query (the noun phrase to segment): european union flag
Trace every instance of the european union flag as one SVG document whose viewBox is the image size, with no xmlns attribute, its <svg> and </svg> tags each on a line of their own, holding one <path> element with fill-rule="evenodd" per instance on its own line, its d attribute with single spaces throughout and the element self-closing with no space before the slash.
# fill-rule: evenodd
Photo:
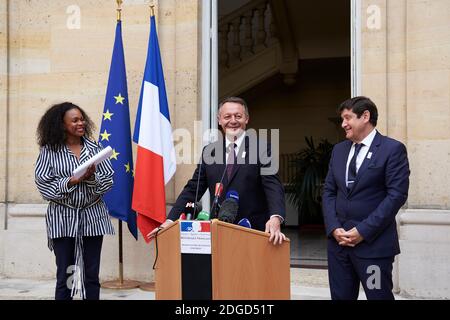
<svg viewBox="0 0 450 320">
<path fill-rule="evenodd" d="M 123 45 L 122 41 L 121 20 L 117 21 L 114 47 L 105 101 L 99 140 L 104 147 L 109 145 L 113 150 L 113 154 L 111 160 L 114 171 L 114 184 L 112 189 L 103 196 L 109 210 L 110 215 L 123 221 L 127 222 L 129 230 L 137 241 L 137 236 L 136 213 L 132 210 L 131 205 L 134 175 L 132 153 L 131 140 L 130 117 L 127 84 Z"/>
</svg>

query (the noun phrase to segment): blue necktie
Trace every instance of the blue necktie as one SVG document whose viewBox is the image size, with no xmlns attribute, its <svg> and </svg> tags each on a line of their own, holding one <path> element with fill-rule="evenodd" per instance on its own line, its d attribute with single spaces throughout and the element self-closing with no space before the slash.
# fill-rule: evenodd
<svg viewBox="0 0 450 320">
<path fill-rule="evenodd" d="M 348 182 L 347 186 L 348 190 L 351 190 L 356 179 L 357 174 L 356 165 L 356 160 L 359 153 L 361 149 L 364 144 L 360 143 L 361 144 L 355 144 L 355 149 L 354 154 L 350 162 L 348 170 Z"/>
</svg>

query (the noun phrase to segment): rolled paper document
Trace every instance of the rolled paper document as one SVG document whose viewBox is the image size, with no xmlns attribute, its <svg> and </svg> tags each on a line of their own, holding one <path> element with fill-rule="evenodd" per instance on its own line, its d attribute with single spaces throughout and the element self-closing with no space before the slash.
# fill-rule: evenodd
<svg viewBox="0 0 450 320">
<path fill-rule="evenodd" d="M 108 146 L 79 166 L 73 171 L 73 176 L 77 179 L 78 179 L 84 175 L 88 168 L 90 166 L 93 164 L 97 165 L 111 156 L 113 152 L 112 147 Z"/>
</svg>

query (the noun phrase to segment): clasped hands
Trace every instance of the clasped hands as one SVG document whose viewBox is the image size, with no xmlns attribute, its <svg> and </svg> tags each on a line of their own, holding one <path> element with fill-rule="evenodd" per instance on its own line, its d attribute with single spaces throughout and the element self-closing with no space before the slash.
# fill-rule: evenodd
<svg viewBox="0 0 450 320">
<path fill-rule="evenodd" d="M 354 247 L 362 241 L 364 240 L 363 238 L 355 227 L 353 227 L 353 228 L 347 231 L 346 230 L 342 228 L 338 228 L 334 230 L 332 234 L 340 246 L 345 246 Z"/>
</svg>

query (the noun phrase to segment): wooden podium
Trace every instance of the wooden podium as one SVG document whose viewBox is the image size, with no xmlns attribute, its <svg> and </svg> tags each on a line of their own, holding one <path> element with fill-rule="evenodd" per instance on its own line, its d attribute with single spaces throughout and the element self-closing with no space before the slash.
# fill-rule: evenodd
<svg viewBox="0 0 450 320">
<path fill-rule="evenodd" d="M 156 300 L 188 299 L 241 300 L 269 300 L 290 299 L 290 240 L 284 241 L 282 245 L 274 245 L 268 242 L 269 235 L 263 232 L 227 223 L 214 219 L 211 223 L 211 255 L 203 254 L 181 254 L 180 245 L 180 226 L 178 221 L 158 234 L 156 243 L 158 256 L 155 268 Z"/>
</svg>

